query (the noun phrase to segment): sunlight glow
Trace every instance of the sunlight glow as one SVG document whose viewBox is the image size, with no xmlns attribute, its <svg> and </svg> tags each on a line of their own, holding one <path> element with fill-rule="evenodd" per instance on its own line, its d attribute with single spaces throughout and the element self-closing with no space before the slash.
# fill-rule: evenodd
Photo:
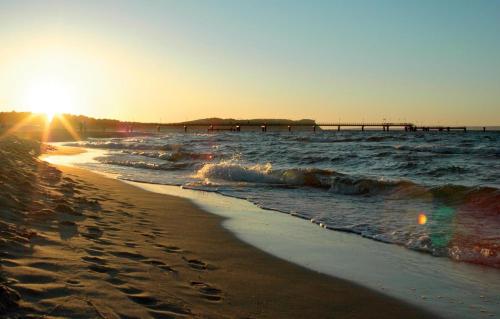
<svg viewBox="0 0 500 319">
<path fill-rule="evenodd" d="M 72 92 L 71 87 L 63 82 L 55 79 L 36 80 L 26 91 L 26 104 L 33 113 L 40 113 L 45 114 L 48 122 L 52 121 L 55 115 L 65 113 L 69 113 L 73 111 L 74 99 Z"/>
<path fill-rule="evenodd" d="M 81 140 L 81 137 L 66 119 L 63 115 L 59 116 L 58 117 L 58 118 L 60 122 L 71 136 L 72 136 L 74 140 L 78 141 Z"/>
</svg>

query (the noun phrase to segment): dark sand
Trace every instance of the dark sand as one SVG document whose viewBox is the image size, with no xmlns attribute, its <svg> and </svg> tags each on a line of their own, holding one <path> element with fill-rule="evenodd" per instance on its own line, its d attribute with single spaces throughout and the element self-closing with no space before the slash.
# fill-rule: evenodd
<svg viewBox="0 0 500 319">
<path fill-rule="evenodd" d="M 314 272 L 266 254 L 240 241 L 220 226 L 221 218 L 203 211 L 185 199 L 147 192 L 114 179 L 109 179 L 85 170 L 65 167 L 54 168 L 26 154 L 33 145 L 17 150 L 18 161 L 2 166 L 0 178 L 0 234 L 0 260 L 2 275 L 0 290 L 0 318 L 17 318 L 27 314 L 29 318 L 160 318 L 194 317 L 209 318 L 432 318 L 431 314 L 407 304 L 351 283 Z M 1 160 L 8 155 L 0 152 Z M 17 170 L 7 169 L 15 165 Z"/>
</svg>

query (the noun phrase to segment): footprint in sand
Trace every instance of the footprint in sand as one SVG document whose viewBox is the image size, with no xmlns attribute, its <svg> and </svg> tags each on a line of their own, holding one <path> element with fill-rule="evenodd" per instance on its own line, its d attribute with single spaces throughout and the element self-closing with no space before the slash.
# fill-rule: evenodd
<svg viewBox="0 0 500 319">
<path fill-rule="evenodd" d="M 21 284 L 17 283 L 12 286 L 16 290 L 25 298 L 29 296 L 37 298 L 43 297 L 45 299 L 50 299 L 62 297 L 71 295 L 74 291 L 65 285 L 56 284 L 52 283 L 47 283 L 41 284 L 37 282 L 35 283 L 23 283 Z"/>
<path fill-rule="evenodd" d="M 143 233 L 142 236 L 153 239 L 156 239 L 156 236 L 152 234 L 147 233 Z"/>
<path fill-rule="evenodd" d="M 111 251 L 110 254 L 120 258 L 130 259 L 136 261 L 141 260 L 145 260 L 148 259 L 144 256 L 140 254 L 131 252 L 119 251 Z"/>
<path fill-rule="evenodd" d="M 120 209 L 119 209 L 115 211 L 117 212 L 115 213 L 122 215 L 126 217 L 132 217 L 132 214 L 131 214 Z"/>
<path fill-rule="evenodd" d="M 67 240 L 72 238 L 78 234 L 78 228 L 75 222 L 66 220 L 67 221 L 60 221 L 59 224 L 59 230 L 60 238 L 63 240 Z"/>
<path fill-rule="evenodd" d="M 55 272 L 59 271 L 65 267 L 55 263 L 49 262 L 39 261 L 41 262 L 34 262 L 27 264 L 27 266 L 44 270 Z"/>
<path fill-rule="evenodd" d="M 154 245 L 158 248 L 159 248 L 168 253 L 181 253 L 182 251 L 182 249 L 176 246 L 168 246 L 160 244 L 158 244 Z"/>
<path fill-rule="evenodd" d="M 93 257 L 85 256 L 87 257 L 82 257 L 81 259 L 86 262 L 91 263 L 102 265 L 104 265 L 106 264 L 106 260 L 98 257 Z"/>
<path fill-rule="evenodd" d="M 98 227 L 92 226 L 88 226 L 86 227 L 87 231 L 86 233 L 82 233 L 82 237 L 83 236 L 90 239 L 97 239 L 101 237 L 103 233 L 101 229 Z"/>
<path fill-rule="evenodd" d="M 143 262 L 157 267 L 165 271 L 169 272 L 176 273 L 177 271 L 163 262 L 162 261 L 154 260 L 145 260 Z"/>
<path fill-rule="evenodd" d="M 109 274 L 107 275 L 113 276 L 117 274 L 119 272 L 114 268 L 103 265 L 93 263 L 89 263 L 91 264 L 87 267 L 91 270 L 98 273 Z"/>
<path fill-rule="evenodd" d="M 53 283 L 54 281 L 54 276 L 52 275 L 48 272 L 38 272 L 37 274 L 35 269 L 33 269 L 33 273 L 27 274 L 17 274 L 15 279 L 22 283 L 44 284 L 49 283 Z"/>
<path fill-rule="evenodd" d="M 173 304 L 161 303 L 163 304 L 156 305 L 155 308 L 159 310 L 150 310 L 149 312 L 152 317 L 156 319 L 167 319 L 178 318 L 179 316 L 183 317 L 187 316 L 191 314 L 190 310 L 178 305 L 174 304 Z"/>
<path fill-rule="evenodd" d="M 123 286 L 125 287 L 118 287 L 118 291 L 119 290 L 128 295 L 133 295 L 142 293 L 143 291 L 139 289 L 133 287 L 127 286 Z"/>
<path fill-rule="evenodd" d="M 141 217 L 141 216 L 137 218 L 137 224 L 142 225 L 154 226 L 152 221 L 151 221 L 148 219 L 144 217 Z"/>
<path fill-rule="evenodd" d="M 170 318 L 178 316 L 183 316 L 191 314 L 191 311 L 185 307 L 179 304 L 166 302 L 167 301 L 161 301 L 155 297 L 139 289 L 132 287 L 123 287 L 119 289 L 131 300 L 131 301 L 148 309 L 149 313 L 155 318 Z"/>
<path fill-rule="evenodd" d="M 79 280 L 73 279 L 68 279 L 67 281 L 66 279 L 66 284 L 72 287 L 84 287 L 84 286 Z"/>
<path fill-rule="evenodd" d="M 159 236 L 165 235 L 169 233 L 168 232 L 162 229 L 157 228 L 153 228 L 151 232 L 156 235 Z"/>
<path fill-rule="evenodd" d="M 121 207 L 126 208 L 131 208 L 135 207 L 135 205 L 127 203 L 127 202 L 118 201 L 118 203 L 119 203 Z"/>
<path fill-rule="evenodd" d="M 147 293 L 142 292 L 139 294 L 128 294 L 127 297 L 136 303 L 145 306 L 153 306 L 159 303 L 159 300 L 154 297 L 147 294 Z"/>
<path fill-rule="evenodd" d="M 123 280 L 116 277 L 110 277 L 105 280 L 114 286 L 117 287 L 124 285 L 127 282 Z"/>
<path fill-rule="evenodd" d="M 187 262 L 189 267 L 195 270 L 203 271 L 206 270 L 214 270 L 215 268 L 215 267 L 204 262 L 200 260 L 196 259 L 188 259 L 183 256 L 182 259 L 186 261 Z"/>
<path fill-rule="evenodd" d="M 208 300 L 213 301 L 218 301 L 222 300 L 222 292 L 221 290 L 202 282 L 192 281 L 191 284 L 192 287 L 197 289 L 202 297 Z"/>
<path fill-rule="evenodd" d="M 157 266 L 161 265 L 165 265 L 166 264 L 162 262 L 157 260 L 147 260 L 143 262 L 145 262 L 145 263 Z"/>
<path fill-rule="evenodd" d="M 109 246 L 116 244 L 110 240 L 101 238 L 98 239 L 93 239 L 95 243 L 102 245 Z"/>
</svg>

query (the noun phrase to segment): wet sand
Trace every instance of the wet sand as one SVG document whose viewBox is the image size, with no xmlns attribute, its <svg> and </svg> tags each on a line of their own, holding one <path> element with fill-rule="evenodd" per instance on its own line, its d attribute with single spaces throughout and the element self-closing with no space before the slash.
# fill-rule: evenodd
<svg viewBox="0 0 500 319">
<path fill-rule="evenodd" d="M 12 294 L 18 293 L 20 298 L 8 297 L 13 303 L 1 302 L 6 316 L 29 315 L 34 318 L 159 318 L 195 317 L 206 318 L 430 318 L 434 316 L 425 311 L 346 281 L 319 274 L 271 256 L 240 241 L 220 226 L 221 218 L 203 211 L 188 201 L 180 198 L 148 192 L 122 182 L 80 169 L 61 166 L 54 168 L 29 156 L 19 159 L 31 167 L 28 184 L 12 184 L 16 178 L 2 179 L 4 185 L 1 206 L 2 214 L 0 228 L 2 235 L 0 262 L 3 274 L 3 287 Z"/>
</svg>

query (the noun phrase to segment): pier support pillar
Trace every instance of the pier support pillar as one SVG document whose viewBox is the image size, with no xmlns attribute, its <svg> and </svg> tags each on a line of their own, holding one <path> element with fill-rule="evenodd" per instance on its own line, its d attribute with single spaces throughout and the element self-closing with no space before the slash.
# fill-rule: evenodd
<svg viewBox="0 0 500 319">
<path fill-rule="evenodd" d="M 340 124 L 338 127 L 338 131 L 340 131 Z"/>
<path fill-rule="evenodd" d="M 483 127 L 483 132 L 486 132 L 486 127 Z"/>
<path fill-rule="evenodd" d="M 361 125 L 361 130 L 364 131 L 365 130 L 363 125 L 362 127 Z"/>
<path fill-rule="evenodd" d="M 316 132 L 316 125 L 314 125 L 313 128 L 313 132 Z"/>
<path fill-rule="evenodd" d="M 184 130 L 185 134 L 187 131 L 187 127 L 188 126 L 184 125 Z"/>
</svg>

